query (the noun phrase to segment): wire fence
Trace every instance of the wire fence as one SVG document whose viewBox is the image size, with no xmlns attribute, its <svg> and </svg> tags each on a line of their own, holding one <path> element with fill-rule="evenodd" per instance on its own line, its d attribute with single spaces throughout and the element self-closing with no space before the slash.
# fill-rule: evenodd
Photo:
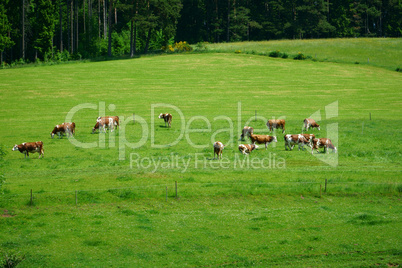
<svg viewBox="0 0 402 268">
<path fill-rule="evenodd" d="M 174 182 L 148 185 L 139 185 L 126 187 L 106 188 L 76 189 L 69 191 L 50 191 L 30 189 L 30 192 L 18 194 L 5 193 L 2 197 L 0 204 L 7 205 L 43 205 L 50 206 L 60 204 L 64 204 L 75 205 L 93 203 L 113 203 L 121 201 L 136 201 L 150 199 L 162 201 L 168 201 L 174 199 L 186 198 L 190 199 L 203 197 L 210 198 L 221 196 L 231 197 L 253 195 L 275 196 L 278 195 L 300 195 L 310 196 L 316 198 L 321 198 L 326 195 L 393 195 L 400 196 L 402 193 L 402 183 L 394 182 L 352 182 L 344 181 L 330 182 L 327 180 L 319 182 L 315 181 L 287 182 L 252 182 L 248 183 L 240 182 L 206 182 L 202 183 L 198 182 Z"/>
</svg>

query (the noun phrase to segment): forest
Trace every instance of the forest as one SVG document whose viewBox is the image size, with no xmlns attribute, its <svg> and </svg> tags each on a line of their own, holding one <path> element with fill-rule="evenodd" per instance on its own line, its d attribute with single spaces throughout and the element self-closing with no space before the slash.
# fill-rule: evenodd
<svg viewBox="0 0 402 268">
<path fill-rule="evenodd" d="M 402 0 L 229 0 L 12 0 L 0 0 L 0 42 L 1 62 L 3 66 L 12 62 L 63 61 L 104 56 L 108 57 L 126 55 L 133 57 L 138 54 L 160 51 L 180 41 L 192 44 L 203 42 L 217 43 L 222 42 L 270 40 L 285 39 L 303 39 L 353 37 L 402 37 Z"/>
</svg>

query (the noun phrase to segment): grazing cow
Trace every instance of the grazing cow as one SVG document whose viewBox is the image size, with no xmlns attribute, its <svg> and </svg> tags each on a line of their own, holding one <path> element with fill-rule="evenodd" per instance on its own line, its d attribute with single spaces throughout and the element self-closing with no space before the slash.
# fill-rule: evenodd
<svg viewBox="0 0 402 268">
<path fill-rule="evenodd" d="M 317 139 L 313 139 L 312 153 L 312 155 L 315 148 L 319 153 L 318 148 L 324 148 L 324 153 L 329 153 L 328 148 L 332 149 L 335 154 L 337 151 L 336 147 L 333 145 L 331 140 L 326 138 L 321 138 Z"/>
<path fill-rule="evenodd" d="M 253 128 L 248 126 L 244 126 L 243 131 L 242 129 L 242 133 L 240 137 L 240 140 L 245 140 L 246 135 L 247 136 L 250 137 L 250 134 L 252 134 L 254 130 Z"/>
<path fill-rule="evenodd" d="M 12 151 L 19 151 L 25 155 L 25 159 L 28 156 L 29 159 L 29 153 L 33 153 L 38 152 L 39 154 L 39 158 L 44 155 L 43 144 L 42 140 L 37 142 L 32 142 L 24 143 L 17 145 L 15 145 L 12 149 Z"/>
<path fill-rule="evenodd" d="M 262 135 L 255 135 L 251 133 L 250 134 L 250 138 L 253 144 L 257 143 L 258 144 L 265 144 L 265 149 L 267 149 L 268 145 L 272 142 L 277 142 L 277 140 L 276 136 Z"/>
<path fill-rule="evenodd" d="M 222 142 L 218 141 L 213 144 L 214 150 L 214 160 L 215 158 L 215 154 L 216 154 L 218 159 L 221 159 L 222 157 L 222 152 L 225 146 Z"/>
<path fill-rule="evenodd" d="M 304 150 L 304 145 L 307 145 L 311 147 L 311 146 L 310 142 L 302 135 L 300 134 L 290 135 L 292 134 L 288 134 L 284 136 L 285 146 L 285 150 L 287 150 L 287 146 L 291 151 L 297 143 L 299 150 L 301 149 Z"/>
<path fill-rule="evenodd" d="M 301 135 L 307 139 L 310 143 L 314 140 L 312 139 L 315 139 L 315 135 L 313 134 L 298 134 Z"/>
<path fill-rule="evenodd" d="M 75 133 L 75 123 L 73 122 L 71 123 L 63 123 L 59 125 L 56 125 L 51 133 L 51 137 L 53 138 L 56 134 L 61 138 L 63 134 L 68 133 L 68 136 L 76 134 Z"/>
<path fill-rule="evenodd" d="M 168 123 L 168 126 L 170 129 L 172 120 L 172 115 L 168 113 L 162 114 L 164 113 L 161 113 L 158 118 L 160 119 L 164 119 L 165 125 L 166 128 L 166 123 Z"/>
<path fill-rule="evenodd" d="M 111 130 L 112 133 L 114 129 L 114 121 L 112 117 L 102 117 L 100 118 L 98 117 L 96 124 L 93 129 L 92 132 L 93 133 L 95 133 L 95 130 L 98 128 L 100 133 L 102 128 L 105 133 L 107 128 Z"/>
<path fill-rule="evenodd" d="M 314 119 L 309 118 L 307 119 L 308 118 L 304 119 L 304 127 L 306 130 L 307 131 L 310 127 L 313 128 L 318 128 L 316 129 L 320 130 L 320 125 L 317 124 Z"/>
<path fill-rule="evenodd" d="M 239 147 L 238 146 L 240 152 L 245 155 L 251 153 L 254 149 L 258 148 L 258 146 L 254 144 L 240 144 Z"/>
<path fill-rule="evenodd" d="M 67 127 L 69 135 L 75 135 L 75 128 L 76 126 L 74 122 L 69 122 L 71 123 L 65 123 L 65 124 Z"/>
<path fill-rule="evenodd" d="M 275 128 L 276 129 L 282 128 L 280 129 L 282 129 L 282 133 L 286 132 L 285 131 L 285 121 L 284 119 L 280 119 L 276 120 L 275 119 L 271 119 L 270 121 L 269 119 L 266 125 L 268 126 L 270 132 L 271 131 Z"/>
<path fill-rule="evenodd" d="M 103 118 L 112 118 L 114 123 L 114 128 L 118 129 L 116 128 L 119 127 L 119 117 L 117 116 L 106 116 L 104 117 L 98 117 L 97 120 L 98 121 L 102 119 Z"/>
</svg>

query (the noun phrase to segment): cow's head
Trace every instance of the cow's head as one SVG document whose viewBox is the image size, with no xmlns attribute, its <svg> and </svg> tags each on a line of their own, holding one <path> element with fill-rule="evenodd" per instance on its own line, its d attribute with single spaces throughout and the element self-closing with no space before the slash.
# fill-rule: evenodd
<svg viewBox="0 0 402 268">
<path fill-rule="evenodd" d="M 51 137 L 52 138 L 53 138 L 55 134 L 56 133 L 52 132 L 50 133 Z"/>
<path fill-rule="evenodd" d="M 99 121 L 97 121 L 97 122 L 92 130 L 92 134 L 94 134 L 96 129 L 99 129 Z"/>
<path fill-rule="evenodd" d="M 254 144 L 251 144 L 250 147 L 251 147 L 251 151 L 253 151 L 255 149 L 259 148 L 259 146 Z"/>
<path fill-rule="evenodd" d="M 320 125 L 317 124 L 317 128 L 320 132 Z"/>
<path fill-rule="evenodd" d="M 17 151 L 18 150 L 18 146 L 16 143 L 12 149 L 12 151 Z"/>
<path fill-rule="evenodd" d="M 164 114 L 162 113 L 161 113 L 158 118 L 160 119 L 164 118 Z"/>
<path fill-rule="evenodd" d="M 271 141 L 276 142 L 277 142 L 277 137 L 275 136 L 273 136 L 273 140 Z"/>
</svg>

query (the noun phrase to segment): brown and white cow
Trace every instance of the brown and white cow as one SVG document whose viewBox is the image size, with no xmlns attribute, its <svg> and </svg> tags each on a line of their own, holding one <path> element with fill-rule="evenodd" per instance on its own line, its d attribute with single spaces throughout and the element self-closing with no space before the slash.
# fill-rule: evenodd
<svg viewBox="0 0 402 268">
<path fill-rule="evenodd" d="M 102 119 L 103 118 L 112 118 L 114 123 L 114 128 L 116 128 L 116 130 L 119 126 L 119 117 L 117 116 L 107 116 L 103 117 L 99 117 L 98 116 L 97 121 Z"/>
<path fill-rule="evenodd" d="M 170 129 L 172 120 L 172 115 L 168 113 L 162 114 L 164 113 L 161 113 L 158 118 L 160 119 L 164 119 L 165 125 L 166 128 L 166 123 L 168 123 L 168 126 Z"/>
<path fill-rule="evenodd" d="M 95 133 L 96 129 L 99 129 L 99 132 L 103 132 L 101 130 L 102 128 L 105 133 L 106 133 L 106 129 L 112 130 L 110 131 L 113 132 L 115 123 L 114 122 L 113 117 L 98 117 L 97 121 L 92 131 L 92 133 Z"/>
<path fill-rule="evenodd" d="M 314 140 L 312 139 L 315 139 L 315 135 L 313 134 L 308 134 L 304 133 L 306 134 L 299 134 L 301 135 L 307 139 L 310 143 Z"/>
<path fill-rule="evenodd" d="M 288 134 L 284 136 L 285 146 L 285 150 L 287 150 L 287 146 L 291 151 L 297 143 L 299 150 L 301 149 L 304 150 L 304 145 L 307 145 L 311 147 L 311 145 L 309 141 L 302 135 L 301 134 L 297 134 L 291 135 L 293 134 Z"/>
<path fill-rule="evenodd" d="M 258 146 L 254 144 L 240 144 L 238 148 L 239 148 L 239 150 L 242 154 L 246 155 L 250 153 L 257 148 L 258 148 Z"/>
<path fill-rule="evenodd" d="M 306 130 L 307 131 L 310 127 L 313 128 L 318 128 L 316 129 L 320 130 L 320 125 L 317 124 L 314 119 L 310 118 L 306 118 L 305 120 L 304 118 L 304 127 Z"/>
<path fill-rule="evenodd" d="M 214 150 L 214 160 L 215 158 L 215 154 L 216 154 L 218 159 L 221 159 L 222 157 L 222 152 L 225 146 L 222 142 L 218 141 L 217 141 L 213 144 Z"/>
<path fill-rule="evenodd" d="M 326 138 L 321 138 L 317 139 L 313 139 L 312 153 L 312 155 L 315 148 L 319 153 L 318 148 L 324 148 L 324 153 L 329 153 L 328 148 L 332 149 L 335 154 L 337 151 L 336 147 L 333 145 L 331 140 Z"/>
<path fill-rule="evenodd" d="M 56 134 L 61 138 L 63 134 L 68 134 L 68 136 L 74 135 L 75 133 L 75 123 L 73 122 L 69 123 L 63 123 L 55 126 L 51 134 L 52 139 Z"/>
<path fill-rule="evenodd" d="M 262 135 L 255 135 L 251 133 L 250 134 L 250 138 L 253 144 L 257 143 L 258 144 L 265 144 L 265 149 L 267 149 L 268 145 L 272 142 L 277 142 L 277 140 L 276 136 Z"/>
<path fill-rule="evenodd" d="M 272 120 L 268 120 L 267 124 L 266 124 L 269 129 L 269 131 L 273 131 L 273 129 L 277 129 L 281 128 L 283 134 L 285 131 L 285 121 L 284 119 L 280 119 L 274 120 L 276 119 L 270 119 Z"/>
<path fill-rule="evenodd" d="M 244 126 L 243 131 L 242 129 L 242 133 L 240 137 L 240 140 L 245 140 L 246 135 L 248 137 L 250 137 L 250 134 L 252 134 L 254 130 L 253 128 L 248 126 Z"/>
<path fill-rule="evenodd" d="M 39 154 L 39 158 L 44 156 L 43 143 L 42 141 L 38 141 L 36 142 L 29 142 L 16 145 L 12 148 L 12 151 L 19 151 L 25 155 L 25 159 L 28 156 L 29 159 L 29 153 L 33 153 L 38 152 Z"/>
</svg>

